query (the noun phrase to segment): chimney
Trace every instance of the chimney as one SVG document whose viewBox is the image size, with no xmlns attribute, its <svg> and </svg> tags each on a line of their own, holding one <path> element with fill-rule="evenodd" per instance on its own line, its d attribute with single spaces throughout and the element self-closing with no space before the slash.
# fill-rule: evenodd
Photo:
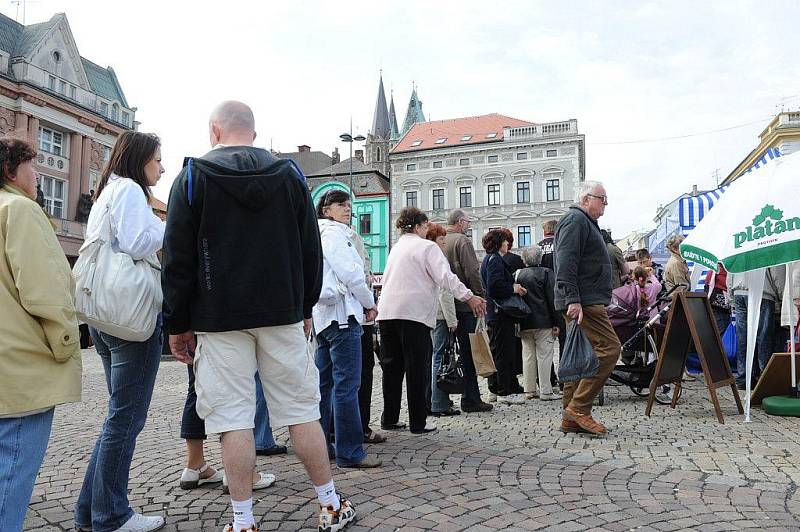
<svg viewBox="0 0 800 532">
<path fill-rule="evenodd" d="M 339 151 L 337 146 L 332 153 L 332 157 L 331 155 L 332 160 L 331 164 L 334 165 L 339 163 L 340 161 L 340 156 Z"/>
<path fill-rule="evenodd" d="M 311 149 L 310 146 L 306 145 L 299 145 L 298 147 L 298 151 L 301 153 L 306 153 L 310 152 Z"/>
<path fill-rule="evenodd" d="M 355 158 L 361 162 L 363 163 L 364 161 L 364 151 L 359 149 L 360 150 L 355 150 Z"/>
</svg>

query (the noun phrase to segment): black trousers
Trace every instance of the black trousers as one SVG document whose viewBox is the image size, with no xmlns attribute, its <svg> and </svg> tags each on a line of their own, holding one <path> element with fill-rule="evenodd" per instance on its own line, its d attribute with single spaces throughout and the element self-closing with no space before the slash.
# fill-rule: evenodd
<svg viewBox="0 0 800 532">
<path fill-rule="evenodd" d="M 361 380 L 358 397 L 362 425 L 365 436 L 371 432 L 369 425 L 371 410 L 371 405 L 373 382 L 373 373 L 375 362 L 375 358 L 373 337 L 375 325 L 363 325 L 363 333 L 361 338 L 362 356 L 362 361 Z"/>
<path fill-rule="evenodd" d="M 408 320 L 384 320 L 379 322 L 381 352 L 381 364 L 383 372 L 382 382 L 384 405 L 381 422 L 383 426 L 398 423 L 400 413 L 403 378 L 406 377 L 407 398 L 410 430 L 415 431 L 424 429 L 426 423 L 425 382 L 430 380 L 430 373 L 426 373 L 426 362 L 432 355 L 431 328 L 421 323 Z"/>
<path fill-rule="evenodd" d="M 497 372 L 488 378 L 489 391 L 501 396 L 521 393 L 522 389 L 519 384 L 516 371 L 516 360 L 517 338 L 515 334 L 515 324 L 513 320 L 504 317 L 500 317 L 489 324 L 490 345 Z"/>
</svg>

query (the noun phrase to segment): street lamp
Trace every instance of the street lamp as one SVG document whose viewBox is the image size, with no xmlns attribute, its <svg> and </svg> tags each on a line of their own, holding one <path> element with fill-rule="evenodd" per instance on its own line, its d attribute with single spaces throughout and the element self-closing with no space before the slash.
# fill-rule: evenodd
<svg viewBox="0 0 800 532">
<path fill-rule="evenodd" d="M 349 144 L 350 171 L 349 174 L 349 183 L 351 198 L 352 217 L 355 215 L 355 195 L 353 185 L 353 150 L 352 145 L 354 141 L 360 142 L 366 140 L 364 136 L 359 134 L 353 137 L 352 132 L 352 124 L 351 122 L 350 133 L 345 132 L 339 136 L 341 140 Z"/>
</svg>

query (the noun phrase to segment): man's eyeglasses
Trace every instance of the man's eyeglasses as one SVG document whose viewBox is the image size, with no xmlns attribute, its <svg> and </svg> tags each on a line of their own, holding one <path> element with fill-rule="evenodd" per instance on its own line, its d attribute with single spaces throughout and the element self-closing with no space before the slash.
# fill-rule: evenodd
<svg viewBox="0 0 800 532">
<path fill-rule="evenodd" d="M 587 194 L 587 196 L 595 198 L 600 199 L 603 205 L 608 205 L 607 196 L 605 195 L 601 195 Z"/>
</svg>

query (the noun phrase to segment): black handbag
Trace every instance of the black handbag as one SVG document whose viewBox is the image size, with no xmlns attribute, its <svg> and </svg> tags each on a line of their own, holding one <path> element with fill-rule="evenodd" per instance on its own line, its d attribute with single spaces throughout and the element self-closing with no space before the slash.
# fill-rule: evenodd
<svg viewBox="0 0 800 532">
<path fill-rule="evenodd" d="M 499 310 L 503 312 L 507 316 L 513 319 L 523 319 L 531 315 L 531 309 L 523 297 L 517 294 L 513 294 L 511 297 L 501 300 L 495 300 L 495 304 Z M 515 282 L 517 282 L 517 278 L 520 270 L 516 270 L 514 278 Z"/>
<path fill-rule="evenodd" d="M 463 394 L 465 390 L 464 378 L 462 365 L 458 353 L 458 342 L 454 333 L 450 332 L 442 357 L 441 365 L 437 373 L 436 383 L 439 389 L 448 394 Z"/>
</svg>

